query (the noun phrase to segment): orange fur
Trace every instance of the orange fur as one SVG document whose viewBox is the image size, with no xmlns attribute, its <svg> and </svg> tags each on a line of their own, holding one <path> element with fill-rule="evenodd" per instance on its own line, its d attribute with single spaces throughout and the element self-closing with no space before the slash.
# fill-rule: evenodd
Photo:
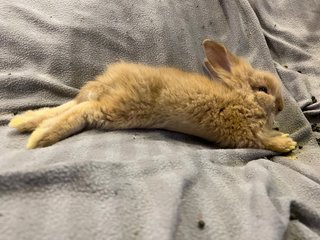
<svg viewBox="0 0 320 240">
<path fill-rule="evenodd" d="M 213 142 L 222 147 L 231 147 L 262 148 L 280 152 L 287 152 L 295 149 L 296 143 L 285 134 L 271 130 L 271 125 L 274 115 L 281 111 L 283 106 L 279 82 L 271 73 L 255 70 L 244 60 L 233 55 L 220 44 L 214 45 L 212 40 L 206 40 L 212 42 L 204 42 L 205 54 L 208 49 L 213 52 L 220 51 L 219 58 L 227 58 L 219 64 L 215 64 L 212 54 L 207 55 L 207 65 L 221 81 L 211 80 L 201 74 L 185 72 L 170 67 L 155 67 L 134 63 L 122 62 L 111 64 L 102 75 L 84 85 L 74 100 L 55 108 L 46 108 L 34 111 L 29 111 L 16 116 L 10 121 L 9 125 L 21 131 L 33 131 L 28 141 L 27 148 L 34 148 L 48 146 L 87 128 L 98 128 L 107 130 L 116 129 L 143 128 L 160 128 L 198 136 Z M 262 83 L 267 87 L 270 92 L 266 93 L 257 90 Z M 224 64 L 231 64 L 226 68 Z"/>
</svg>

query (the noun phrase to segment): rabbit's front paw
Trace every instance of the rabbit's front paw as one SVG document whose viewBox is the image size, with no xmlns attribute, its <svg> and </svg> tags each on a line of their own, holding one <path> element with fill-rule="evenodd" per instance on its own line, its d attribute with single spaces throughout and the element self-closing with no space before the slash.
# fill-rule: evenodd
<svg viewBox="0 0 320 240">
<path fill-rule="evenodd" d="M 36 111 L 33 111 L 31 110 L 18 115 L 17 115 L 11 119 L 10 123 L 9 121 L 9 126 L 13 128 L 15 128 L 20 132 L 29 132 L 34 130 L 38 125 L 40 123 L 39 118 L 39 117 Z"/>
<path fill-rule="evenodd" d="M 297 145 L 297 143 L 291 138 L 290 138 L 288 134 L 282 134 L 278 136 L 276 136 L 271 138 L 267 148 L 270 150 L 277 152 L 283 152 L 281 153 L 289 152 L 295 149 Z"/>
</svg>

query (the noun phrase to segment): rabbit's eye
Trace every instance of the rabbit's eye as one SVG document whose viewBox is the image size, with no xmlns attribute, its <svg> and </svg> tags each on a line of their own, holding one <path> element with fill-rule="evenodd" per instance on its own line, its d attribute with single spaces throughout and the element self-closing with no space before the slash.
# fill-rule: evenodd
<svg viewBox="0 0 320 240">
<path fill-rule="evenodd" d="M 267 87 L 263 86 L 261 86 L 258 88 L 258 92 L 259 91 L 263 92 L 268 93 L 268 91 Z"/>
</svg>

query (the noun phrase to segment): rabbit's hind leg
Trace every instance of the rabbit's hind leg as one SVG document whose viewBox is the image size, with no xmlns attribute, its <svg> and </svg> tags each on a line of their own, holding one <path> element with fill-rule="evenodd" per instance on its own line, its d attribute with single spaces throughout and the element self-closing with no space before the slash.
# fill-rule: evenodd
<svg viewBox="0 0 320 240">
<path fill-rule="evenodd" d="M 261 141 L 264 146 L 264 148 L 272 151 L 279 152 L 283 153 L 292 151 L 296 148 L 297 144 L 293 139 L 288 136 L 290 135 L 281 132 L 270 130 L 264 130 L 258 134 L 259 137 Z"/>
<path fill-rule="evenodd" d="M 77 104 L 78 103 L 74 100 L 68 102 L 57 107 L 47 108 L 42 108 L 35 110 L 30 110 L 20 114 L 13 117 L 9 123 L 9 126 L 15 128 L 20 132 L 31 132 L 37 127 L 45 120 L 49 118 L 53 117 L 66 111 Z"/>
<path fill-rule="evenodd" d="M 27 147 L 29 149 L 48 146 L 68 137 L 81 131 L 88 126 L 94 125 L 93 121 L 101 121 L 104 117 L 100 107 L 100 103 L 96 101 L 85 101 L 74 106 L 69 109 L 61 114 L 51 118 L 45 120 L 35 129 L 31 135 L 28 140 Z"/>
</svg>

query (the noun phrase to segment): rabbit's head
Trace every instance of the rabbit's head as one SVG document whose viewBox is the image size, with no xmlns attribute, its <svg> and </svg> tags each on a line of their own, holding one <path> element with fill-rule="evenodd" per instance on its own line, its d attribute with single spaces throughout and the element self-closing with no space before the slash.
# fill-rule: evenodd
<svg viewBox="0 0 320 240">
<path fill-rule="evenodd" d="M 242 91 L 248 91 L 248 93 L 252 93 L 260 106 L 264 108 L 267 114 L 271 117 L 271 115 L 275 115 L 283 109 L 283 101 L 280 82 L 272 73 L 255 69 L 244 59 L 233 54 L 226 48 L 222 45 L 212 40 L 207 39 L 203 41 L 203 48 L 206 56 L 204 60 L 204 66 L 208 71 L 212 78 L 219 80 L 229 88 Z"/>
</svg>

